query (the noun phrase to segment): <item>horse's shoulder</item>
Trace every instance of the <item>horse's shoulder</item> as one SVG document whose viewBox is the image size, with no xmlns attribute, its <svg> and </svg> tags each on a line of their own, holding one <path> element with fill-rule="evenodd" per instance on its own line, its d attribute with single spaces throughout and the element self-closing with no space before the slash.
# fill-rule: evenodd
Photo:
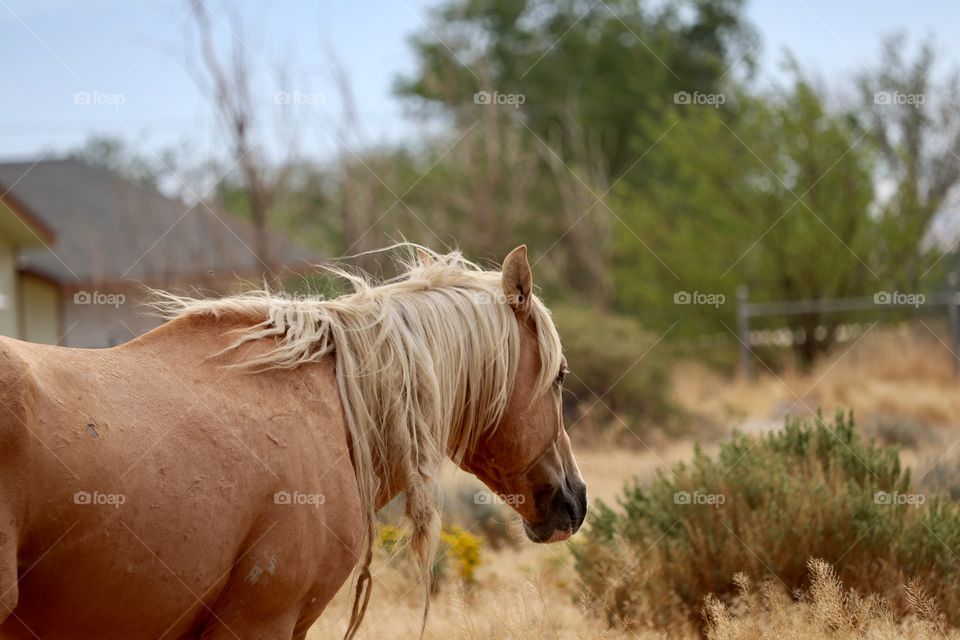
<svg viewBox="0 0 960 640">
<path fill-rule="evenodd" d="M 30 344 L 0 336 L 0 447 L 12 444 L 11 439 L 23 435 L 29 418 L 29 403 L 31 398 L 35 396 L 37 386 L 35 373 L 31 365 Z"/>
</svg>

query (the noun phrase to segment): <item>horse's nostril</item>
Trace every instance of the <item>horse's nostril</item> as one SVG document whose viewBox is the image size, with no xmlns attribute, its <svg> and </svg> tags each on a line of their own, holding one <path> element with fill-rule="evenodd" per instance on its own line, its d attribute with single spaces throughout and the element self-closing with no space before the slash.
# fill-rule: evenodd
<svg viewBox="0 0 960 640">
<path fill-rule="evenodd" d="M 569 528 L 575 531 L 579 528 L 585 517 L 586 511 L 585 488 L 579 490 L 563 491 L 563 512 L 566 520 Z"/>
<path fill-rule="evenodd" d="M 570 515 L 572 525 L 574 530 L 578 529 L 585 519 L 587 509 L 586 486 L 581 482 L 577 483 L 572 493 L 572 499 L 568 501 L 568 511 Z"/>
</svg>

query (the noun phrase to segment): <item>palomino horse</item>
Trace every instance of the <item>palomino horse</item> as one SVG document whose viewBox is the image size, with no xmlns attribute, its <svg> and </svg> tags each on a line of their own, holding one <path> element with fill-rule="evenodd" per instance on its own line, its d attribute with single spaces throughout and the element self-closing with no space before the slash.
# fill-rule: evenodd
<svg viewBox="0 0 960 640">
<path fill-rule="evenodd" d="M 348 635 L 355 633 L 370 594 L 370 563 L 375 511 L 402 491 L 413 530 L 411 548 L 426 571 L 439 529 L 438 471 L 445 455 L 478 477 L 519 511 L 530 539 L 541 543 L 566 539 L 582 525 L 587 497 L 561 419 L 561 387 L 566 365 L 550 314 L 534 295 L 525 246 L 508 255 L 500 272 L 485 271 L 455 255 L 422 254 L 403 276 L 376 286 L 349 274 L 355 292 L 333 300 L 288 298 L 261 292 L 209 301 L 166 297 L 172 321 L 124 345 L 104 350 L 69 349 L 0 339 L 0 638 L 302 638 L 355 568 L 354 605 Z"/>
</svg>

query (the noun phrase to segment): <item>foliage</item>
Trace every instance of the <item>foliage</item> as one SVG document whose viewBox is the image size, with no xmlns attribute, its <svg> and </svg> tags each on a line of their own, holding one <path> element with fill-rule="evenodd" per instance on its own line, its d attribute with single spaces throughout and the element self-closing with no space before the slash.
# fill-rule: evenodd
<svg viewBox="0 0 960 640">
<path fill-rule="evenodd" d="M 839 100 L 795 63 L 780 87 L 755 84 L 751 71 L 758 42 L 745 16 L 744 0 L 674 0 L 667 2 L 564 0 L 445 0 L 410 43 L 419 67 L 396 84 L 399 96 L 437 117 L 414 144 L 341 146 L 339 157 L 318 165 L 294 156 L 276 166 L 231 167 L 232 161 L 185 168 L 181 152 L 158 158 L 134 152 L 113 140 L 92 140 L 83 156 L 152 184 L 194 171 L 220 207 L 296 239 L 324 255 L 345 256 L 367 271 L 392 275 L 369 251 L 406 237 L 439 250 L 460 248 L 477 261 L 493 263 L 519 242 L 529 243 L 536 280 L 552 303 L 584 304 L 636 318 L 653 331 L 720 345 L 724 358 L 736 348 L 734 302 L 737 285 L 748 285 L 751 301 L 872 296 L 881 290 L 924 294 L 940 288 L 946 271 L 957 264 L 950 242 L 930 235 L 960 181 L 960 79 L 938 75 L 932 47 L 924 44 L 913 55 L 903 38 L 888 39 L 876 63 L 853 78 L 858 96 Z M 805 366 L 833 344 L 838 324 L 874 318 L 852 313 L 769 317 L 769 326 L 794 329 L 797 356 Z M 684 292 L 710 295 L 713 302 L 678 307 L 673 296 Z M 523 99 L 506 105 L 476 102 L 480 90 Z M 676 102 L 681 92 L 722 99 L 720 103 Z M 883 319 L 906 313 L 887 308 Z"/>
<path fill-rule="evenodd" d="M 564 383 L 565 390 L 570 392 L 582 408 L 594 405 L 605 406 L 615 413 L 628 416 L 630 420 L 661 424 L 671 416 L 674 410 L 668 400 L 669 382 L 668 369 L 658 350 L 652 347 L 659 341 L 656 335 L 643 329 L 636 321 L 629 317 L 603 313 L 589 308 L 562 305 L 553 309 L 553 315 L 563 342 L 565 355 L 570 372 Z"/>
<path fill-rule="evenodd" d="M 960 77 L 954 72 L 941 82 L 937 82 L 936 57 L 931 42 L 923 43 L 912 57 L 905 53 L 910 50 L 909 43 L 901 34 L 884 39 L 878 65 L 857 77 L 862 104 L 857 123 L 880 157 L 878 176 L 889 184 L 891 193 L 877 202 L 887 236 L 901 235 L 908 241 L 887 247 L 885 258 L 891 263 L 913 265 L 917 260 L 917 247 L 909 241 L 923 235 L 936 216 L 940 214 L 952 191 L 960 180 L 960 163 L 956 157 L 960 142 Z M 919 264 L 920 273 L 903 269 L 899 286 L 912 286 L 913 278 L 926 276 L 930 266 Z"/>
<path fill-rule="evenodd" d="M 748 285 L 751 300 L 767 301 L 874 296 L 879 291 L 922 293 L 939 288 L 941 246 L 926 241 L 935 215 L 942 210 L 945 195 L 960 181 L 960 164 L 954 155 L 960 140 L 960 109 L 954 108 L 960 89 L 955 81 L 936 87 L 928 77 L 934 60 L 925 47 L 914 62 L 889 51 L 880 64 L 861 76 L 862 101 L 839 106 L 822 86 L 793 65 L 787 86 L 764 91 L 752 89 L 728 94 L 727 110 L 689 104 L 676 106 L 645 122 L 651 133 L 636 140 L 635 153 L 648 151 L 648 138 L 661 134 L 659 145 L 645 156 L 645 182 L 623 181 L 616 192 L 617 211 L 633 233 L 619 233 L 614 242 L 616 304 L 623 311 L 642 314 L 649 326 L 664 328 L 679 320 L 677 335 L 723 334 L 733 346 L 734 302 L 737 285 Z M 831 345 L 836 324 L 865 319 L 862 313 L 814 314 L 770 318 L 771 326 L 786 326 L 806 336 L 795 349 L 804 365 Z M 679 291 L 706 293 L 722 302 L 677 307 L 672 296 Z M 938 145 L 928 124 L 947 137 L 948 145 Z M 810 339 L 819 326 L 827 331 L 821 340 Z M 921 101 L 917 104 L 886 104 L 897 99 Z"/>
<path fill-rule="evenodd" d="M 379 526 L 378 535 L 378 543 L 387 553 L 392 555 L 401 549 L 408 539 L 408 533 L 401 528 L 394 525 L 384 524 Z"/>
<path fill-rule="evenodd" d="M 494 550 L 517 545 L 518 538 L 510 532 L 510 522 L 515 516 L 509 507 L 496 500 L 478 499 L 478 495 L 492 495 L 487 492 L 479 494 L 476 482 L 461 483 L 453 490 L 446 490 L 444 496 L 444 510 L 443 514 L 444 526 L 449 530 L 466 528 L 481 538 L 485 546 Z"/>
<path fill-rule="evenodd" d="M 172 182 L 174 188 L 168 190 L 178 193 L 185 189 L 181 182 L 184 178 L 178 174 L 185 169 L 182 148 L 167 148 L 157 153 L 145 154 L 140 152 L 131 144 L 118 137 L 96 134 L 89 137 L 74 153 L 77 158 L 91 165 L 112 171 L 139 185 L 154 188 L 159 190 Z"/>
<path fill-rule="evenodd" d="M 641 309 L 654 327 L 666 327 L 679 320 L 678 334 L 722 332 L 735 326 L 734 305 L 737 285 L 747 284 L 754 300 L 785 300 L 862 295 L 877 289 L 877 273 L 888 277 L 897 266 L 884 264 L 878 249 L 884 242 L 879 225 L 870 215 L 872 157 L 865 144 L 858 144 L 858 131 L 843 117 L 827 111 L 824 94 L 800 77 L 795 86 L 783 93 L 762 97 L 738 95 L 735 118 L 708 107 L 684 106 L 683 122 L 670 130 L 650 158 L 656 185 L 639 191 L 625 183 L 619 195 L 626 221 L 637 233 L 620 235 L 616 246 L 618 306 L 625 309 Z M 812 315 L 775 320 L 811 330 L 825 319 Z M 688 306 L 675 305 L 676 292 L 714 296 Z M 896 239 L 919 243 L 919 237 Z"/>
<path fill-rule="evenodd" d="M 481 561 L 481 550 L 482 542 L 480 538 L 456 526 L 452 526 L 441 533 L 441 540 L 447 545 L 449 554 L 456 563 L 460 577 L 470 585 L 476 581 L 475 572 Z"/>
<path fill-rule="evenodd" d="M 632 146 L 651 132 L 640 126 L 640 118 L 658 115 L 679 91 L 714 91 L 738 74 L 726 73 L 737 63 L 737 71 L 751 69 L 752 33 L 743 16 L 743 0 L 727 0 L 650 3 L 616 0 L 598 3 L 581 0 L 449 0 L 433 11 L 430 24 L 410 40 L 420 67 L 414 75 L 398 80 L 397 92 L 427 113 L 454 123 L 452 135 L 435 146 L 436 163 L 409 196 L 413 215 L 397 217 L 424 222 L 435 234 L 416 228 L 412 236 L 433 244 L 453 238 L 473 255 L 499 258 L 520 240 L 527 242 L 537 263 L 539 283 L 565 300 L 577 296 L 602 309 L 609 308 L 612 296 L 610 251 L 616 229 L 606 203 L 610 184 L 634 167 L 636 156 Z M 514 101 L 506 106 L 496 103 L 497 95 Z M 477 93 L 486 92 L 492 99 L 478 103 Z"/>
<path fill-rule="evenodd" d="M 431 25 L 411 40 L 419 65 L 418 73 L 398 82 L 399 94 L 423 100 L 428 106 L 441 106 L 467 123 L 477 118 L 476 91 L 524 96 L 517 109 L 527 127 L 543 139 L 553 139 L 560 130 L 568 134 L 560 143 L 562 157 L 577 143 L 570 136 L 596 140 L 611 175 L 621 175 L 635 159 L 629 145 L 644 133 L 637 125 L 637 116 L 658 113 L 678 91 L 717 91 L 730 67 L 740 61 L 740 69 L 750 69 L 753 37 L 743 17 L 743 0 L 690 1 L 655 3 L 615 0 L 598 3 L 587 0 L 449 0 L 435 11 Z M 577 121 L 576 132 L 567 128 L 573 113 Z"/>
<path fill-rule="evenodd" d="M 909 577 L 916 577 L 955 623 L 960 617 L 960 579 L 953 550 L 960 544 L 960 507 L 933 495 L 910 493 L 909 471 L 901 469 L 897 449 L 862 441 L 851 418 L 839 415 L 831 425 L 819 417 L 813 422 L 790 421 L 783 430 L 762 436 L 734 435 L 713 458 L 698 450 L 692 464 L 678 464 L 645 487 L 635 483 L 625 488 L 618 511 L 600 502 L 592 513 L 585 543 L 575 548 L 578 571 L 587 590 L 612 620 L 667 628 L 696 618 L 704 599 L 710 592 L 727 599 L 734 593 L 729 577 L 740 570 L 752 581 L 776 580 L 790 590 L 804 586 L 807 557 L 821 558 L 835 566 L 841 579 L 860 593 L 877 593 L 888 597 L 901 612 L 907 609 L 898 587 Z"/>
<path fill-rule="evenodd" d="M 475 573 L 482 561 L 482 539 L 455 525 L 442 529 L 432 572 L 432 590 L 436 591 L 445 579 L 448 564 L 451 560 L 455 565 L 459 576 L 464 583 L 473 584 L 476 580 Z M 381 524 L 378 531 L 378 544 L 390 557 L 406 560 L 406 552 L 410 537 L 409 531 L 393 525 Z"/>
</svg>

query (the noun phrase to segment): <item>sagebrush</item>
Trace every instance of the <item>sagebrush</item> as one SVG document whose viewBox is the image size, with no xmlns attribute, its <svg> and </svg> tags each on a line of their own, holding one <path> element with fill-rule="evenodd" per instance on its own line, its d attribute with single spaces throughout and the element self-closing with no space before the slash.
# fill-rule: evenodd
<svg viewBox="0 0 960 640">
<path fill-rule="evenodd" d="M 551 310 L 564 345 L 564 352 L 571 369 L 563 385 L 576 401 L 568 404 L 574 415 L 567 415 L 568 423 L 575 426 L 571 433 L 581 434 L 592 426 L 637 424 L 665 426 L 678 411 L 669 400 L 670 377 L 668 366 L 652 351 L 658 340 L 656 335 L 646 330 L 632 318 L 613 314 L 598 313 L 590 309 L 562 305 Z M 610 412 L 628 418 L 623 422 L 618 421 Z"/>
<path fill-rule="evenodd" d="M 933 495 L 911 493 L 909 471 L 901 468 L 897 448 L 863 441 L 851 418 L 839 414 L 831 424 L 819 417 L 812 421 L 791 421 L 780 431 L 760 436 L 736 434 L 712 457 L 697 449 L 693 461 L 660 473 L 649 486 L 627 485 L 617 510 L 600 502 L 593 511 L 584 542 L 575 548 L 577 569 L 587 594 L 612 622 L 677 630 L 699 622 L 704 599 L 710 594 L 727 601 L 737 592 L 730 577 L 740 572 L 751 581 L 775 580 L 790 591 L 807 587 L 807 558 L 821 558 L 835 567 L 840 580 L 858 592 L 875 594 L 888 599 L 895 614 L 910 611 L 902 587 L 910 578 L 942 608 L 951 624 L 960 623 L 960 578 L 956 553 L 960 546 L 960 510 L 953 501 Z"/>
</svg>

